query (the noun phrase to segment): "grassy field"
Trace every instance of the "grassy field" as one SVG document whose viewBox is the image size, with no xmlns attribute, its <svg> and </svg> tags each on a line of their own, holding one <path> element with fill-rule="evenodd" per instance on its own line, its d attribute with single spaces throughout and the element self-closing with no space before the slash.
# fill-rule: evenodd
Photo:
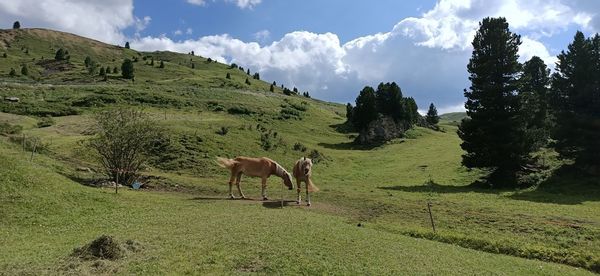
<svg viewBox="0 0 600 276">
<path fill-rule="evenodd" d="M 411 129 L 405 137 L 375 148 L 358 147 L 350 143 L 356 133 L 344 132 L 345 106 L 268 91 L 268 83 L 258 82 L 243 87 L 246 74 L 218 63 L 202 64 L 204 58 L 170 53 L 153 53 L 157 59 L 169 60 L 165 70 L 141 64 L 135 84 L 114 78 L 104 83 L 83 73 L 83 58 L 94 48 L 95 58 L 108 61 L 132 54 L 133 50 L 97 45 L 91 41 L 62 35 L 63 40 L 84 46 L 70 50 L 81 68 L 43 76 L 40 83 L 31 78 L 6 78 L 0 89 L 0 97 L 20 97 L 20 103 L 0 102 L 0 123 L 22 126 L 22 133 L 0 137 L 0 274 L 85 274 L 106 273 L 135 274 L 232 274 L 252 272 L 267 274 L 589 274 L 600 271 L 600 193 L 596 179 L 572 175 L 550 150 L 540 153 L 547 168 L 530 177 L 538 185 L 524 190 L 489 190 L 472 185 L 486 173 L 461 167 L 459 142 L 453 120 L 443 120 L 441 132 L 420 128 Z M 112 189 L 88 186 L 95 180 L 102 179 L 95 157 L 86 145 L 94 113 L 110 108 L 139 107 L 152 116 L 170 139 L 169 152 L 152 157 L 145 173 L 152 188 L 138 191 L 122 188 L 116 196 Z M 271 178 L 268 191 L 273 201 L 226 200 L 228 173 L 214 164 L 216 156 L 233 157 L 238 155 L 269 156 L 289 169 L 302 156 L 315 156 L 314 181 L 322 191 L 313 195 L 313 207 L 298 206 L 293 202 L 295 191 L 281 191 L 281 180 Z M 119 260 L 86 261 L 71 256 L 73 251 L 106 233 L 122 241 L 135 240 L 139 247 Z M 9 57 L 21 62 L 27 54 L 14 45 L 44 45 L 29 48 L 30 56 L 52 46 L 54 33 L 24 31 L 8 50 Z M 244 177 L 242 186 L 247 196 L 259 198 L 260 180 Z M 22 149 L 21 139 L 39 139 L 42 154 L 34 155 Z M 47 115 L 53 116 L 55 125 L 39 128 L 36 124 Z M 432 231 L 426 204 L 430 202 L 437 232 Z M 201 60 L 193 69 L 184 64 L 189 58 Z M 0 71 L 15 66 L 0 59 Z M 224 78 L 228 71 L 237 73 L 233 81 Z M 283 195 L 287 201 L 283 210 L 277 200 Z M 90 167 L 94 172 L 80 171 L 78 167 Z M 306 147 L 305 151 L 294 150 L 296 144 Z M 229 131 L 224 135 L 217 133 L 224 127 Z"/>
</svg>

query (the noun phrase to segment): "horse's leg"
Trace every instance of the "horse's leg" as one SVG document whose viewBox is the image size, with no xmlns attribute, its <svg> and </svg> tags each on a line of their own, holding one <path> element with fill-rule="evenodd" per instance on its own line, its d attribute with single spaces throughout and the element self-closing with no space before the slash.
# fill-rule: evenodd
<svg viewBox="0 0 600 276">
<path fill-rule="evenodd" d="M 242 172 L 240 172 L 239 174 L 238 172 L 236 183 L 237 188 L 240 195 L 242 199 L 245 199 L 246 198 L 241 189 L 241 183 L 240 185 L 242 174 Z"/>
<path fill-rule="evenodd" d="M 234 182 L 236 178 L 235 179 L 235 174 L 232 172 L 229 183 L 229 193 L 230 199 L 235 199 L 235 197 L 232 192 L 232 187 Z"/>
<path fill-rule="evenodd" d="M 268 200 L 266 193 L 267 179 L 268 178 L 263 177 L 262 180 L 262 194 L 263 200 Z"/>
<path fill-rule="evenodd" d="M 301 189 L 301 181 L 297 178 L 296 177 L 297 189 L 297 204 L 300 204 L 301 202 L 301 195 L 300 197 Z"/>
<path fill-rule="evenodd" d="M 309 184 L 308 186 L 309 181 L 307 177 L 305 184 L 306 182 L 306 196 L 307 206 L 311 206 L 311 203 L 309 191 Z"/>
</svg>

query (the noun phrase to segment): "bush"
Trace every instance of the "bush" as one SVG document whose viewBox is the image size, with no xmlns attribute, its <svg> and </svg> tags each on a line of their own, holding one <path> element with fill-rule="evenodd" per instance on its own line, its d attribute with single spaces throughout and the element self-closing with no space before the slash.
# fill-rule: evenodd
<svg viewBox="0 0 600 276">
<path fill-rule="evenodd" d="M 296 142 L 293 147 L 293 150 L 297 151 L 304 152 L 307 150 L 307 147 L 302 144 L 298 142 Z"/>
<path fill-rule="evenodd" d="M 23 127 L 19 125 L 13 125 L 9 123 L 4 122 L 0 122 L 0 135 L 14 135 L 22 133 Z"/>
<path fill-rule="evenodd" d="M 308 157 L 312 160 L 314 164 L 317 164 L 321 162 L 329 160 L 325 157 L 325 155 L 315 149 L 314 149 L 309 153 Z"/>
<path fill-rule="evenodd" d="M 46 117 L 41 118 L 39 122 L 38 120 L 37 126 L 38 128 L 42 128 L 51 126 L 55 124 L 55 120 L 50 116 L 46 116 Z"/>
<path fill-rule="evenodd" d="M 280 118 L 283 119 L 294 119 L 301 120 L 302 118 L 301 114 L 298 110 L 285 106 L 287 107 L 282 108 L 280 112 Z"/>
<path fill-rule="evenodd" d="M 253 114 L 254 112 L 245 107 L 232 107 L 227 110 L 227 112 L 230 114 L 247 115 Z"/>
<path fill-rule="evenodd" d="M 158 128 L 156 123 L 146 114 L 140 111 L 132 109 L 119 109 L 115 110 L 105 111 L 95 116 L 97 135 L 89 141 L 89 146 L 96 151 L 100 158 L 103 167 L 107 176 L 114 180 L 118 179 L 120 184 L 131 185 L 134 181 L 138 179 L 140 169 L 146 164 L 147 156 L 153 143 L 160 135 L 161 130 Z"/>
<path fill-rule="evenodd" d="M 222 136 L 225 136 L 229 131 L 229 127 L 226 127 L 222 126 L 216 133 Z"/>
<path fill-rule="evenodd" d="M 40 153 L 48 152 L 49 148 L 49 143 L 44 143 L 43 140 L 38 137 L 15 136 L 10 136 L 9 139 L 10 142 L 20 145 L 20 147 L 27 151 L 34 151 L 35 149 L 35 152 Z"/>
</svg>

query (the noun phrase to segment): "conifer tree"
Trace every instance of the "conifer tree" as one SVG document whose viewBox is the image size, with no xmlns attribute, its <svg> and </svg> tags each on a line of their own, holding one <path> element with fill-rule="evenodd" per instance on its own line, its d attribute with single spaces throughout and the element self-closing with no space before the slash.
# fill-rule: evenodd
<svg viewBox="0 0 600 276">
<path fill-rule="evenodd" d="M 534 56 L 528 61 L 524 63 L 522 73 L 520 79 L 520 90 L 519 95 L 521 103 L 521 116 L 525 121 L 527 129 L 527 136 L 528 142 L 533 144 L 533 149 L 538 149 L 546 144 L 549 136 L 549 127 L 550 123 L 549 114 L 548 88 L 550 83 L 550 71 L 541 58 Z"/>
<path fill-rule="evenodd" d="M 426 120 L 428 124 L 433 125 L 437 125 L 439 122 L 439 118 L 437 110 L 433 103 L 431 103 L 429 107 L 429 109 L 426 116 Z"/>
<path fill-rule="evenodd" d="M 128 79 L 133 79 L 134 77 L 134 67 L 133 62 L 129 59 L 125 59 L 122 64 L 121 69 L 121 73 L 123 78 Z"/>
<path fill-rule="evenodd" d="M 13 24 L 13 29 L 20 29 L 21 26 L 19 21 L 15 21 Z"/>
<path fill-rule="evenodd" d="M 377 112 L 375 91 L 372 87 L 366 86 L 359 94 L 359 95 L 356 99 L 356 105 L 353 110 L 353 124 L 359 131 L 367 127 L 369 123 L 377 118 Z"/>
<path fill-rule="evenodd" d="M 516 174 L 526 162 L 530 151 L 531 145 L 525 142 L 525 123 L 519 116 L 520 106 L 519 98 L 517 94 L 518 86 L 517 77 L 520 71 L 520 65 L 518 61 L 518 49 L 521 42 L 520 36 L 511 32 L 505 18 L 491 18 L 487 17 L 481 22 L 473 40 L 473 52 L 467 67 L 471 83 L 470 90 L 465 90 L 465 96 L 467 100 L 465 105 L 469 118 L 462 121 L 459 127 L 458 134 L 463 141 L 461 147 L 466 152 L 462 157 L 462 164 L 469 168 L 488 168 L 493 171 L 489 178 L 489 183 L 496 187 L 516 184 Z"/>
<path fill-rule="evenodd" d="M 24 64 L 23 63 L 21 70 L 21 74 L 25 76 L 29 75 L 28 74 L 28 69 L 26 65 Z"/>
</svg>

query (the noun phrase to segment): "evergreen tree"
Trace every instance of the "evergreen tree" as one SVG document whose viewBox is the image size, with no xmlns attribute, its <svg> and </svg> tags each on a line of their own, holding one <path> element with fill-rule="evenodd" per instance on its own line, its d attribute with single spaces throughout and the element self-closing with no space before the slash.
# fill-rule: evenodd
<svg viewBox="0 0 600 276">
<path fill-rule="evenodd" d="M 91 61 L 91 57 L 87 56 L 86 57 L 84 61 L 84 63 L 86 68 L 89 67 L 90 64 L 92 60 Z"/>
<path fill-rule="evenodd" d="M 7 58 L 7 53 L 3 53 L 3 58 Z"/>
<path fill-rule="evenodd" d="M 405 126 L 406 129 L 411 128 L 414 124 L 418 122 L 420 115 L 418 112 L 418 107 L 414 98 L 410 97 L 404 99 L 404 106 L 405 116 L 404 120 Z"/>
<path fill-rule="evenodd" d="M 377 118 L 377 114 L 376 99 L 375 91 L 372 87 L 366 86 L 360 93 L 356 100 L 356 105 L 353 110 L 352 121 L 353 125 L 359 130 L 361 130 L 367 127 L 369 123 Z"/>
<path fill-rule="evenodd" d="M 117 67 L 115 66 L 112 71 L 113 71 L 113 74 L 118 74 L 118 72 L 119 72 Z"/>
<path fill-rule="evenodd" d="M 250 75 L 250 70 L 248 68 L 246 74 L 249 75 Z"/>
<path fill-rule="evenodd" d="M 272 84 L 273 86 L 277 86 L 277 85 L 276 81 L 273 81 Z"/>
<path fill-rule="evenodd" d="M 101 67 L 99 72 L 99 76 L 104 76 L 106 75 L 105 68 L 103 67 Z"/>
<path fill-rule="evenodd" d="M 13 29 L 20 29 L 21 26 L 19 21 L 15 21 L 13 24 Z"/>
<path fill-rule="evenodd" d="M 295 94 L 298 94 L 298 89 L 295 87 L 294 86 L 293 91 Z"/>
<path fill-rule="evenodd" d="M 126 79 L 133 79 L 134 77 L 134 67 L 133 62 L 129 59 L 125 59 L 122 64 L 121 69 L 122 77 Z"/>
<path fill-rule="evenodd" d="M 151 58 L 150 65 L 150 66 L 154 66 L 154 58 Z"/>
<path fill-rule="evenodd" d="M 195 65 L 193 62 L 191 65 L 192 70 L 193 69 L 195 69 Z"/>
<path fill-rule="evenodd" d="M 16 76 L 16 70 L 13 68 L 11 68 L 9 75 L 9 76 L 13 77 Z"/>
<path fill-rule="evenodd" d="M 97 63 L 93 60 L 92 59 L 89 63 L 89 64 L 87 68 L 89 75 L 94 75 L 96 72 L 98 67 Z"/>
<path fill-rule="evenodd" d="M 380 83 L 377 88 L 376 94 L 377 104 L 377 109 L 381 114 L 390 116 L 397 122 L 406 118 L 411 115 L 406 113 L 403 96 L 400 87 L 394 82 L 390 83 Z"/>
<path fill-rule="evenodd" d="M 106 75 L 110 74 L 111 70 L 109 66 L 108 65 L 105 69 L 105 71 Z"/>
<path fill-rule="evenodd" d="M 29 75 L 28 74 L 28 69 L 26 65 L 24 64 L 23 63 L 21 70 L 21 74 L 25 76 Z"/>
<path fill-rule="evenodd" d="M 245 82 L 247 85 L 251 85 L 251 84 L 248 78 L 246 78 Z"/>
<path fill-rule="evenodd" d="M 275 92 L 274 86 L 272 83 L 270 86 L 270 90 L 269 88 L 270 92 Z"/>
<path fill-rule="evenodd" d="M 129 42 L 126 42 L 125 44 L 125 48 L 128 49 L 130 49 L 130 45 Z"/>
<path fill-rule="evenodd" d="M 431 103 L 429 107 L 429 109 L 426 116 L 426 120 L 428 124 L 433 125 L 437 125 L 439 122 L 439 118 L 437 110 L 433 103 Z"/>
<path fill-rule="evenodd" d="M 346 114 L 347 122 L 350 122 L 352 125 L 353 120 L 353 116 L 354 110 L 352 109 L 354 109 L 351 103 L 347 103 L 346 108 Z"/>
<path fill-rule="evenodd" d="M 159 67 L 160 68 L 165 68 L 164 61 L 161 60 Z"/>
<path fill-rule="evenodd" d="M 229 72 L 226 74 L 226 79 L 231 79 L 231 76 Z"/>
<path fill-rule="evenodd" d="M 260 76 L 258 72 L 257 72 L 253 75 L 253 79 L 260 80 Z"/>
<path fill-rule="evenodd" d="M 207 60 L 207 63 L 211 63 L 212 61 L 211 57 L 210 59 L 209 57 Z"/>
<path fill-rule="evenodd" d="M 60 48 L 61 49 L 58 49 L 55 55 L 55 60 L 60 61 L 65 60 L 65 58 L 66 54 L 64 49 Z"/>
<path fill-rule="evenodd" d="M 561 157 L 573 159 L 578 167 L 585 168 L 588 172 L 598 175 L 600 174 L 600 119 L 600 36 L 596 34 L 594 38 L 586 39 L 582 32 L 577 32 L 572 43 L 568 46 L 568 50 L 559 54 L 555 73 L 552 78 L 553 109 L 555 110 L 556 126 L 553 136 L 556 140 L 555 147 Z"/>
<path fill-rule="evenodd" d="M 490 176 L 490 183 L 496 186 L 504 186 L 516 183 L 516 173 L 526 161 L 531 145 L 525 142 L 525 125 L 519 114 L 520 110 L 519 99 L 517 94 L 518 86 L 517 76 L 520 71 L 520 65 L 518 61 L 518 48 L 521 43 L 520 36 L 511 32 L 505 18 L 491 18 L 487 17 L 481 22 L 473 41 L 473 52 L 467 67 L 471 84 L 470 91 L 464 90 L 467 101 L 465 105 L 469 119 L 464 119 L 459 127 L 458 134 L 463 141 L 460 147 L 467 152 L 462 156 L 462 164 L 469 168 L 489 168 L 493 170 Z"/>
<path fill-rule="evenodd" d="M 549 136 L 549 112 L 548 89 L 550 82 L 550 71 L 541 58 L 534 56 L 523 65 L 523 70 L 520 79 L 520 90 L 519 94 L 521 103 L 521 117 L 525 120 L 527 129 L 527 138 L 533 145 L 533 149 L 537 149 L 546 144 Z"/>
</svg>

